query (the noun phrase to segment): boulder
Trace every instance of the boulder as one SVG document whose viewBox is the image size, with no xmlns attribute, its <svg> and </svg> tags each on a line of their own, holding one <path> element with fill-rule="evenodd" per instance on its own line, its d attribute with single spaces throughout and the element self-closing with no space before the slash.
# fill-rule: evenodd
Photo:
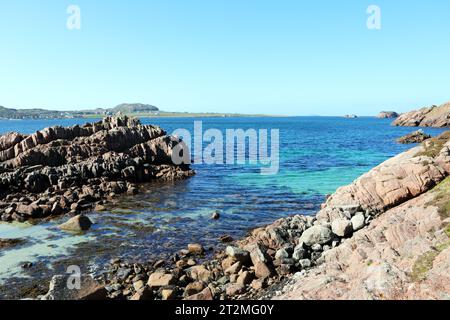
<svg viewBox="0 0 450 320">
<path fill-rule="evenodd" d="M 365 217 L 363 213 L 359 213 L 352 217 L 351 222 L 353 231 L 355 232 L 361 229 L 365 226 Z"/>
<path fill-rule="evenodd" d="M 194 254 L 202 254 L 204 253 L 204 249 L 202 245 L 198 244 L 188 244 L 188 249 L 189 253 Z"/>
<path fill-rule="evenodd" d="M 302 242 L 307 246 L 311 246 L 315 244 L 325 244 L 331 241 L 332 239 L 332 231 L 327 227 L 320 225 L 316 225 L 304 231 L 300 239 L 300 242 Z"/>
<path fill-rule="evenodd" d="M 67 231 L 80 232 L 89 230 L 92 225 L 91 221 L 87 216 L 83 215 L 77 215 L 66 222 L 58 226 L 59 229 Z"/>
<path fill-rule="evenodd" d="M 198 265 L 192 267 L 188 269 L 186 269 L 186 273 L 194 280 L 198 281 L 202 281 L 206 283 L 208 283 L 213 280 L 214 276 L 212 272 L 205 268 L 206 267 L 202 265 Z"/>
<path fill-rule="evenodd" d="M 226 251 L 227 255 L 233 259 L 234 261 L 238 261 L 242 263 L 243 264 L 247 264 L 250 260 L 250 253 L 247 251 L 237 247 L 231 246 L 227 246 Z"/>
<path fill-rule="evenodd" d="M 213 300 L 213 296 L 212 292 L 210 288 L 205 288 L 203 291 L 197 294 L 192 295 L 186 298 L 185 299 L 185 300 L 202 301 Z"/>
<path fill-rule="evenodd" d="M 336 235 L 340 237 L 347 237 L 352 234 L 353 229 L 351 221 L 346 219 L 337 219 L 332 222 L 332 232 Z"/>
</svg>

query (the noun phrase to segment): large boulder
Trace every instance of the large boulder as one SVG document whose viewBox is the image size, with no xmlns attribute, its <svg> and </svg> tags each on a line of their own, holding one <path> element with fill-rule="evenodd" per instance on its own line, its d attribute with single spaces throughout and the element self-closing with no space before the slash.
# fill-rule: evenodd
<svg viewBox="0 0 450 320">
<path fill-rule="evenodd" d="M 316 225 L 304 231 L 300 239 L 300 242 L 302 242 L 307 246 L 312 246 L 315 244 L 319 244 L 321 245 L 329 243 L 332 239 L 332 231 L 328 227 L 320 225 Z"/>
</svg>

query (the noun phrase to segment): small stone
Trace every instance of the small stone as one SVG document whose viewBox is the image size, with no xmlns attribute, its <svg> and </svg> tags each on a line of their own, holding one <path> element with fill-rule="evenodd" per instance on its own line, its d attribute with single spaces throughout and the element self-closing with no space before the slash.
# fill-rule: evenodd
<svg viewBox="0 0 450 320">
<path fill-rule="evenodd" d="M 244 264 L 247 264 L 250 260 L 250 253 L 247 251 L 237 247 L 231 246 L 227 246 L 226 251 L 226 252 L 228 256 L 233 258 L 236 261 L 238 261 Z"/>
<path fill-rule="evenodd" d="M 176 291 L 173 289 L 163 289 L 161 292 L 162 300 L 171 300 L 175 299 L 176 295 Z"/>
<path fill-rule="evenodd" d="M 155 287 L 161 287 L 170 285 L 175 284 L 176 280 L 174 276 L 172 274 L 168 274 L 160 272 L 156 272 L 152 274 L 151 274 L 148 280 L 148 286 L 152 288 Z"/>
<path fill-rule="evenodd" d="M 250 286 L 255 290 L 260 290 L 266 288 L 266 281 L 263 279 L 255 279 L 257 280 L 253 280 Z"/>
<path fill-rule="evenodd" d="M 161 267 L 165 264 L 165 261 L 163 260 L 159 260 L 155 262 L 154 267 L 156 269 L 160 268 Z"/>
<path fill-rule="evenodd" d="M 216 211 L 212 214 L 211 218 L 215 220 L 221 219 L 220 218 L 220 213 L 217 211 Z"/>
<path fill-rule="evenodd" d="M 208 270 L 202 265 L 197 265 L 199 266 L 194 266 L 188 269 L 186 269 L 186 273 L 194 280 L 201 281 L 208 283 L 212 280 L 214 276 L 212 272 Z"/>
<path fill-rule="evenodd" d="M 322 251 L 322 245 L 318 244 L 313 244 L 315 245 L 311 246 L 311 249 L 316 252 Z"/>
<path fill-rule="evenodd" d="M 203 291 L 197 294 L 192 295 L 186 298 L 185 300 L 206 301 L 208 301 L 213 300 L 213 296 L 212 292 L 210 288 L 205 288 Z"/>
<path fill-rule="evenodd" d="M 296 249 L 294 249 L 294 254 L 293 252 L 292 258 L 296 261 L 298 261 L 304 258 L 306 254 L 306 253 L 305 249 L 296 247 Z"/>
<path fill-rule="evenodd" d="M 303 259 L 299 261 L 299 265 L 304 269 L 306 268 L 310 268 L 311 266 L 311 261 L 308 259 Z"/>
<path fill-rule="evenodd" d="M 286 249 L 282 248 L 277 251 L 275 255 L 275 259 L 280 259 L 280 260 L 284 258 L 289 258 L 289 254 Z"/>
<path fill-rule="evenodd" d="M 245 292 L 245 287 L 242 285 L 235 283 L 228 285 L 226 289 L 226 294 L 229 296 L 233 296 L 237 294 L 241 294 Z"/>
<path fill-rule="evenodd" d="M 365 227 L 365 217 L 363 213 L 357 213 L 351 220 L 352 228 L 354 232 L 355 232 Z"/>
<path fill-rule="evenodd" d="M 225 270 L 225 274 L 236 274 L 240 271 L 242 267 L 242 263 L 238 261 L 231 266 Z"/>
<path fill-rule="evenodd" d="M 21 265 L 23 266 L 20 266 L 24 269 L 28 269 L 32 267 L 33 265 L 33 263 L 29 262 L 27 262 Z"/>
<path fill-rule="evenodd" d="M 352 224 L 349 220 L 345 219 L 335 219 L 332 223 L 332 232 L 336 235 L 340 237 L 347 237 L 352 234 L 353 229 Z"/>
<path fill-rule="evenodd" d="M 144 301 L 153 300 L 154 296 L 152 291 L 150 288 L 146 287 L 144 287 L 144 288 L 136 292 L 130 299 L 130 300 L 135 301 Z"/>
<path fill-rule="evenodd" d="M 144 281 L 140 280 L 138 281 L 133 283 L 133 286 L 136 292 L 137 292 L 144 288 L 145 286 L 145 285 Z"/>
<path fill-rule="evenodd" d="M 185 295 L 188 296 L 190 296 L 199 293 L 204 290 L 205 286 L 204 286 L 203 282 L 197 281 L 198 282 L 194 282 L 187 285 L 185 289 Z"/>
<path fill-rule="evenodd" d="M 194 259 L 190 258 L 192 259 L 188 259 L 187 264 L 189 266 L 193 266 L 197 265 L 197 263 Z"/>
<path fill-rule="evenodd" d="M 254 278 L 254 275 L 251 273 L 247 271 L 245 271 L 241 273 L 236 281 L 236 282 L 238 285 L 242 285 L 245 286 L 251 283 Z"/>
<path fill-rule="evenodd" d="M 188 249 L 189 253 L 194 254 L 202 254 L 204 253 L 204 249 L 202 245 L 198 244 L 188 244 Z"/>
<path fill-rule="evenodd" d="M 82 215 L 78 215 L 70 219 L 66 222 L 58 226 L 58 228 L 62 230 L 78 232 L 83 231 L 87 231 L 92 226 L 92 222 L 91 221 L 87 216 Z"/>
<path fill-rule="evenodd" d="M 220 237 L 219 240 L 223 243 L 228 243 L 233 241 L 233 238 L 229 235 L 224 235 Z"/>
<path fill-rule="evenodd" d="M 94 210 L 98 212 L 101 212 L 106 210 L 106 207 L 102 205 L 99 204 L 95 206 Z"/>
</svg>

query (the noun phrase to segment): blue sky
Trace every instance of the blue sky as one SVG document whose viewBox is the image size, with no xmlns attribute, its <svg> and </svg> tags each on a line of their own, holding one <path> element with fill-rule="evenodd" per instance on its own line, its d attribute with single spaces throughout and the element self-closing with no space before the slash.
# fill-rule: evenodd
<svg viewBox="0 0 450 320">
<path fill-rule="evenodd" d="M 44 0 L 0 0 L 0 74 L 2 78 L 0 89 L 0 105 L 7 107 L 44 107 L 52 109 L 79 109 L 114 106 L 123 102 L 140 102 L 154 104 L 164 110 L 285 114 L 292 115 L 340 115 L 344 113 L 370 115 L 384 109 L 402 111 L 450 100 L 450 18 L 450 1 L 400 0 L 391 1 L 335 0 L 302 1 L 298 0 L 162 0 L 158 1 L 78 0 L 66 1 Z M 371 3 L 381 7 L 382 30 L 368 30 L 366 9 Z M 72 3 L 81 8 L 81 30 L 66 29 L 67 8 Z"/>
</svg>

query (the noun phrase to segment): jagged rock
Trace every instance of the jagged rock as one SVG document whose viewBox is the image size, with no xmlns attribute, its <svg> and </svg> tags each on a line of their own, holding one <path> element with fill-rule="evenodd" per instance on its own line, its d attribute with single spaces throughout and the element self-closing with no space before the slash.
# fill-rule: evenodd
<svg viewBox="0 0 450 320">
<path fill-rule="evenodd" d="M 423 127 L 450 127 L 450 102 L 442 105 L 423 108 L 419 110 L 408 112 L 401 115 L 393 122 L 393 125 L 398 126 L 410 126 L 414 127 L 418 126 Z"/>
<path fill-rule="evenodd" d="M 174 165 L 171 158 L 174 148 L 181 143 L 180 139 L 169 136 L 159 127 L 141 124 L 139 120 L 121 116 L 106 118 L 99 122 L 69 127 L 56 127 L 46 128 L 31 135 L 23 135 L 12 133 L 0 136 L 0 201 L 9 197 L 23 198 L 17 205 L 16 214 L 5 212 L 4 208 L 0 208 L 0 214 L 3 220 L 15 219 L 20 221 L 60 214 L 68 211 L 71 206 L 73 211 L 82 211 L 90 209 L 94 202 L 125 192 L 133 194 L 139 191 L 135 183 L 143 183 L 158 179 L 163 180 L 183 179 L 194 174 L 187 165 Z M 64 194 L 65 198 L 59 200 L 59 207 L 55 202 L 35 204 L 25 200 L 24 194 L 34 199 L 53 198 Z"/>
<path fill-rule="evenodd" d="M 426 134 L 422 131 L 424 130 L 419 130 L 412 133 L 406 135 L 398 139 L 397 138 L 397 142 L 404 144 L 416 143 L 420 143 L 426 140 L 431 138 L 431 135 Z"/>
<path fill-rule="evenodd" d="M 251 260 L 253 265 L 255 269 L 255 273 L 256 277 L 261 278 L 266 278 L 272 276 L 274 273 L 273 269 L 270 264 L 269 258 L 267 256 L 263 251 L 263 247 L 257 243 L 247 246 L 245 249 L 249 251 Z"/>
<path fill-rule="evenodd" d="M 187 285 L 185 289 L 185 295 L 188 296 L 194 295 L 199 293 L 205 289 L 205 286 L 203 282 L 199 281 L 195 282 L 194 282 Z"/>
<path fill-rule="evenodd" d="M 239 276 L 236 281 L 236 284 L 239 285 L 245 286 L 250 284 L 253 280 L 254 279 L 254 275 L 251 273 L 247 271 L 243 271 Z"/>
</svg>

